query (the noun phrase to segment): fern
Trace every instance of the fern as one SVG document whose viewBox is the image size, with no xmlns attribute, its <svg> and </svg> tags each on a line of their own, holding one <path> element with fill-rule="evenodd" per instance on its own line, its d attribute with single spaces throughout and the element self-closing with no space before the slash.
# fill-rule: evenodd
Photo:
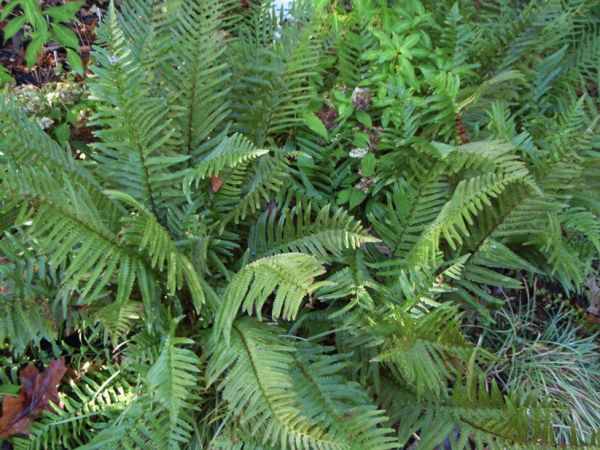
<svg viewBox="0 0 600 450">
<path fill-rule="evenodd" d="M 156 398 L 169 412 L 171 434 L 169 438 L 170 443 L 169 447 L 176 448 L 181 444 L 189 441 L 189 434 L 193 429 L 189 412 L 194 410 L 193 398 L 190 394 L 197 384 L 196 375 L 200 370 L 199 366 L 200 360 L 193 351 L 182 346 L 186 344 L 194 344 L 192 339 L 175 337 L 175 325 L 173 324 L 169 335 L 165 341 L 160 354 L 146 376 L 149 387 L 155 394 Z"/>
<path fill-rule="evenodd" d="M 371 406 L 358 407 L 350 416 L 359 415 L 348 422 L 337 418 L 335 401 L 350 400 L 345 398 L 347 390 L 340 399 L 335 384 L 329 388 L 323 383 L 315 384 L 319 372 L 324 374 L 336 369 L 336 365 L 313 372 L 302 364 L 301 374 L 295 381 L 290 371 L 295 365 L 294 348 L 281 339 L 273 330 L 250 319 L 237 322 L 233 329 L 231 345 L 227 351 L 213 355 L 208 367 L 209 380 L 214 383 L 226 370 L 228 374 L 219 385 L 225 398 L 231 405 L 232 410 L 240 419 L 240 426 L 258 436 L 262 435 L 261 442 L 281 449 L 310 447 L 328 449 L 359 448 L 368 442 L 378 448 L 394 448 L 393 441 L 385 435 L 390 431 L 384 429 L 380 431 L 376 428 L 382 421 L 380 414 Z M 365 428 L 348 428 L 354 420 L 364 424 Z M 312 404 L 310 399 L 314 394 L 325 406 Z M 299 403 L 298 393 L 302 394 L 302 389 L 309 389 L 301 398 L 308 403 Z M 300 390 L 290 389 L 298 383 L 305 385 Z M 210 353 L 214 352 L 212 343 Z M 353 403 L 359 399 L 352 398 Z"/>
<path fill-rule="evenodd" d="M 249 427 L 253 435 L 262 434 L 262 442 L 272 446 L 280 445 L 282 449 L 312 446 L 319 448 L 336 448 L 336 441 L 326 433 L 324 429 L 306 419 L 297 409 L 293 402 L 295 394 L 291 389 L 292 381 L 289 369 L 293 363 L 292 354 L 293 348 L 280 341 L 275 333 L 267 328 L 259 327 L 256 322 L 247 319 L 237 323 L 232 330 L 231 345 L 225 352 L 216 353 L 209 364 L 208 369 L 209 381 L 215 382 L 224 371 L 228 369 L 228 376 L 219 386 L 232 411 L 241 418 L 241 425 Z"/>
<path fill-rule="evenodd" d="M 104 142 L 98 146 L 99 153 L 97 157 L 105 169 L 103 173 L 111 185 L 127 193 L 157 215 L 169 198 L 168 193 L 172 186 L 182 175 L 173 167 L 186 160 L 187 156 L 177 155 L 167 150 L 169 142 L 175 132 L 167 115 L 166 103 L 160 98 L 152 96 L 148 77 L 131 55 L 115 14 L 111 14 L 99 38 L 107 47 L 98 50 L 97 59 L 99 64 L 95 71 L 99 75 L 90 85 L 92 96 L 98 103 L 97 112 L 92 123 L 105 127 L 96 133 Z"/>
<path fill-rule="evenodd" d="M 503 448 L 523 444 L 526 449 L 528 443 L 542 444 L 547 441 L 550 430 L 552 409 L 539 403 L 532 397 L 519 392 L 505 400 L 496 384 L 493 384 L 488 390 L 480 384 L 466 385 L 456 385 L 451 396 L 444 402 L 428 402 L 420 403 L 409 393 L 402 394 L 392 383 L 387 386 L 391 401 L 403 401 L 407 406 L 399 410 L 400 426 L 398 432 L 400 442 L 406 442 L 410 437 L 413 430 L 419 429 L 424 430 L 419 435 L 419 448 L 432 449 L 446 438 L 455 449 L 469 448 L 472 442 L 477 449 L 489 446 L 493 448 Z M 502 416 L 498 416 L 497 410 L 503 410 Z"/>
<path fill-rule="evenodd" d="M 456 364 L 467 363 L 473 351 L 473 347 L 465 340 L 460 331 L 459 323 L 460 317 L 453 308 L 446 306 L 438 307 L 421 319 L 416 320 L 400 312 L 396 313 L 390 313 L 387 319 L 375 324 L 374 335 L 381 334 L 384 339 L 380 352 L 374 361 L 382 362 L 392 367 L 408 385 L 413 387 L 420 398 L 426 393 L 438 396 L 445 391 L 445 381 L 455 379 Z"/>
<path fill-rule="evenodd" d="M 536 384 L 514 386 L 486 336 L 495 336 L 508 298 L 535 295 L 534 287 L 581 294 L 595 286 L 600 248 L 598 101 L 598 6 L 588 0 L 465 2 L 299 1 L 284 16 L 271 1 L 127 0 L 111 6 L 98 27 L 87 80 L 94 138 L 83 153 L 56 142 L 6 88 L 0 94 L 0 324 L 2 393 L 17 391 L 19 368 L 29 361 L 45 367 L 53 357 L 65 356 L 72 371 L 60 384 L 61 402 L 31 419 L 30 434 L 7 439 L 14 448 L 139 448 L 284 449 L 521 448 L 595 445 L 596 435 L 576 427 L 579 414 L 567 414 Z"/>
<path fill-rule="evenodd" d="M 218 338 L 222 333 L 227 341 L 229 337 L 229 333 L 237 312 L 241 308 L 249 313 L 255 309 L 259 319 L 261 316 L 261 310 L 271 294 L 275 294 L 272 303 L 271 313 L 274 318 L 294 319 L 303 300 L 318 288 L 322 283 L 314 281 L 314 278 L 324 273 L 324 269 L 315 257 L 299 253 L 288 253 L 261 259 L 249 264 L 234 276 L 228 285 L 215 319 L 215 332 Z"/>
<path fill-rule="evenodd" d="M 326 206 L 319 210 L 313 219 L 311 203 L 303 207 L 302 203 L 298 203 L 290 212 L 274 210 L 270 213 L 266 212 L 261 215 L 250 239 L 251 247 L 257 256 L 261 256 L 288 251 L 295 251 L 313 254 L 325 259 L 329 255 L 338 256 L 346 249 L 355 249 L 369 242 L 376 242 L 376 240 L 365 232 L 360 224 L 356 222 L 342 209 L 332 212 L 330 207 Z"/>
</svg>

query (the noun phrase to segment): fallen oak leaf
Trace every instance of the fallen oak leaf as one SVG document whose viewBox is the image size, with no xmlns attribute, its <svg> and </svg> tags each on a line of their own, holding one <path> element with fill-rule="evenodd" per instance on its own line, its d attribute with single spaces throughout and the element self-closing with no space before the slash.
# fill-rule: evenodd
<svg viewBox="0 0 600 450">
<path fill-rule="evenodd" d="M 2 410 L 3 414 L 0 418 L 0 440 L 5 439 L 13 435 L 26 433 L 26 432 L 31 422 L 31 417 L 21 413 L 26 409 L 26 400 L 24 396 L 19 395 L 18 397 L 5 396 L 2 406 Z"/>
<path fill-rule="evenodd" d="M 30 364 L 20 371 L 19 377 L 21 382 L 21 389 L 18 396 L 6 396 L 3 401 L 2 408 L 2 415 L 0 419 L 0 440 L 16 435 L 26 433 L 33 420 L 39 416 L 43 410 L 51 410 L 50 402 L 58 404 L 60 400 L 57 387 L 67 370 L 64 358 L 51 360 L 47 369 L 40 373 L 34 365 Z"/>
</svg>

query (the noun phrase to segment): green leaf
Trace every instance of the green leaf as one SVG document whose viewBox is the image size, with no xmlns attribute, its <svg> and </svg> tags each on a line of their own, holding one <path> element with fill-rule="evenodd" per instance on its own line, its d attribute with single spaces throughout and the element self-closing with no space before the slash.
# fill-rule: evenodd
<svg viewBox="0 0 600 450">
<path fill-rule="evenodd" d="M 418 90 L 420 86 L 418 81 L 415 75 L 414 69 L 412 65 L 409 60 L 405 57 L 401 57 L 399 60 L 401 71 L 405 81 L 412 87 L 416 90 Z"/>
<path fill-rule="evenodd" d="M 47 23 L 38 4 L 33 0 L 24 0 L 21 2 L 21 6 L 27 19 L 32 25 L 35 31 L 42 33 L 46 36 L 48 27 Z"/>
<path fill-rule="evenodd" d="M 381 123 L 384 128 L 388 126 L 390 122 L 391 118 L 391 114 L 389 109 L 386 108 L 383 113 L 381 119 Z"/>
<path fill-rule="evenodd" d="M 303 154 L 297 157 L 296 162 L 299 167 L 309 168 L 310 167 L 315 167 L 315 163 L 314 158 L 311 157 Z"/>
<path fill-rule="evenodd" d="M 10 395 L 16 395 L 20 391 L 21 387 L 20 385 L 10 384 L 4 384 L 0 385 L 0 398 L 1 396 Z"/>
<path fill-rule="evenodd" d="M 339 192 L 338 195 L 336 203 L 339 205 L 349 202 L 350 196 L 353 190 L 353 188 L 348 188 L 350 189 L 345 189 Z"/>
<path fill-rule="evenodd" d="M 366 199 L 367 195 L 366 193 L 361 190 L 354 188 L 351 192 L 349 199 L 349 209 L 352 209 L 360 204 Z"/>
<path fill-rule="evenodd" d="M 11 0 L 7 5 L 3 7 L 3 9 L 0 13 L 0 20 L 5 20 L 19 3 L 20 0 Z"/>
<path fill-rule="evenodd" d="M 381 63 L 392 60 L 396 57 L 398 53 L 397 50 L 393 49 L 389 49 L 387 50 L 379 51 L 378 53 L 379 55 L 378 62 Z"/>
<path fill-rule="evenodd" d="M 358 148 L 370 148 L 370 137 L 368 134 L 358 132 L 354 137 L 354 146 Z"/>
<path fill-rule="evenodd" d="M 363 174 L 364 177 L 371 177 L 373 174 L 375 170 L 376 164 L 376 159 L 374 154 L 370 152 L 361 160 L 361 167 Z"/>
<path fill-rule="evenodd" d="M 64 146 L 68 141 L 70 136 L 70 128 L 67 123 L 63 123 L 56 127 L 54 131 L 57 138 L 60 144 Z"/>
<path fill-rule="evenodd" d="M 303 121 L 310 129 L 326 139 L 328 138 L 328 133 L 326 128 L 322 121 L 314 113 L 308 112 L 303 115 Z"/>
<path fill-rule="evenodd" d="M 369 61 L 370 60 L 375 60 L 380 58 L 381 51 L 379 50 L 368 50 L 361 55 L 361 59 Z"/>
<path fill-rule="evenodd" d="M 73 2 L 68 2 L 62 5 L 58 6 L 51 7 L 44 10 L 44 14 L 49 16 L 53 19 L 58 22 L 67 23 L 73 21 L 75 18 L 75 14 L 80 10 L 84 3 L 85 2 L 75 1 Z"/>
<path fill-rule="evenodd" d="M 1 65 L 0 66 L 0 86 L 1 86 L 5 83 L 10 83 L 14 81 L 14 80 L 10 73 L 6 68 Z"/>
<path fill-rule="evenodd" d="M 393 40 L 387 35 L 384 32 L 380 31 L 373 31 L 373 35 L 375 35 L 379 40 L 382 47 L 384 47 L 393 48 L 394 46 Z"/>
<path fill-rule="evenodd" d="M 410 49 L 416 45 L 419 41 L 421 38 L 421 34 L 419 33 L 415 33 L 410 35 L 403 41 L 401 49 L 403 52 Z"/>
<path fill-rule="evenodd" d="M 357 111 L 356 113 L 356 117 L 358 121 L 366 127 L 370 128 L 372 125 L 372 120 L 368 113 L 365 111 Z"/>
<path fill-rule="evenodd" d="M 84 75 L 84 70 L 83 63 L 78 53 L 68 47 L 66 50 L 67 54 L 67 62 L 72 70 L 79 75 L 82 76 Z"/>
<path fill-rule="evenodd" d="M 434 141 L 429 144 L 429 149 L 437 158 L 444 159 L 449 154 L 456 151 L 456 147 L 443 143 Z"/>
<path fill-rule="evenodd" d="M 24 16 L 20 16 L 15 18 L 14 18 L 9 21 L 4 28 L 3 32 L 4 36 L 4 43 L 13 36 L 20 30 L 21 30 L 28 19 Z"/>
<path fill-rule="evenodd" d="M 336 90 L 333 93 L 334 98 L 339 101 L 343 103 L 348 103 L 351 101 L 350 100 L 342 91 Z"/>
<path fill-rule="evenodd" d="M 69 28 L 65 26 L 58 24 L 52 24 L 52 31 L 58 42 L 64 46 L 69 47 L 73 49 L 79 49 L 79 40 L 76 34 Z"/>
<path fill-rule="evenodd" d="M 28 67 L 32 67 L 36 63 L 42 49 L 46 41 L 45 35 L 36 35 L 31 41 L 27 47 L 26 54 L 26 63 Z"/>
<path fill-rule="evenodd" d="M 354 109 L 352 103 L 342 103 L 338 105 L 338 112 L 340 119 L 344 119 L 350 116 Z"/>
</svg>

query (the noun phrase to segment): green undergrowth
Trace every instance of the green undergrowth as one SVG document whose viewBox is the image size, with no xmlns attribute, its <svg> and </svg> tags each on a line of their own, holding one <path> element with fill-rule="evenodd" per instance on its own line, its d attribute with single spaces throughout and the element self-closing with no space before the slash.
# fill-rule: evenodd
<svg viewBox="0 0 600 450">
<path fill-rule="evenodd" d="M 435 1 L 296 1 L 288 18 L 272 9 L 269 2 L 222 0 L 127 0 L 112 8 L 99 26 L 86 88 L 93 134 L 84 149 L 46 130 L 8 89 L 0 95 L 0 339 L 4 343 L 2 381 L 8 395 L 20 390 L 19 370 L 30 360 L 42 369 L 63 355 L 69 369 L 58 385 L 60 405 L 21 411 L 31 422 L 26 435 L 2 429 L 14 449 L 304 449 L 343 450 L 424 449 L 591 448 L 598 443 L 598 368 L 596 331 L 582 333 L 568 306 L 556 309 L 542 298 L 583 298 L 596 274 L 600 244 L 600 137 L 598 130 L 599 9 L 592 0 L 470 2 Z M 529 278 L 555 286 L 555 293 L 516 304 L 513 300 Z"/>
</svg>

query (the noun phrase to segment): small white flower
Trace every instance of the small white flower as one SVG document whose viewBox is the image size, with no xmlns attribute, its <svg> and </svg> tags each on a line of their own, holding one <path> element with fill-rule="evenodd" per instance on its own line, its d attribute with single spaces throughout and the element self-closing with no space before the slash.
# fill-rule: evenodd
<svg viewBox="0 0 600 450">
<path fill-rule="evenodd" d="M 349 156 L 352 158 L 361 159 L 369 152 L 368 148 L 354 148 L 349 152 Z"/>
<path fill-rule="evenodd" d="M 59 94 L 56 92 L 51 92 L 47 94 L 46 93 L 45 97 L 48 104 L 52 105 L 54 101 L 58 100 L 59 98 Z"/>
<path fill-rule="evenodd" d="M 42 117 L 37 119 L 38 124 L 39 124 L 42 129 L 46 129 L 53 125 L 54 123 L 55 122 L 51 119 L 47 117 Z"/>
<path fill-rule="evenodd" d="M 354 103 L 355 102 L 359 99 L 361 95 L 365 94 L 367 91 L 366 89 L 359 87 L 355 87 L 352 94 L 351 95 L 351 99 Z"/>
<path fill-rule="evenodd" d="M 112 65 L 116 64 L 118 59 L 117 58 L 115 55 L 110 55 L 108 58 L 108 62 Z"/>
</svg>

